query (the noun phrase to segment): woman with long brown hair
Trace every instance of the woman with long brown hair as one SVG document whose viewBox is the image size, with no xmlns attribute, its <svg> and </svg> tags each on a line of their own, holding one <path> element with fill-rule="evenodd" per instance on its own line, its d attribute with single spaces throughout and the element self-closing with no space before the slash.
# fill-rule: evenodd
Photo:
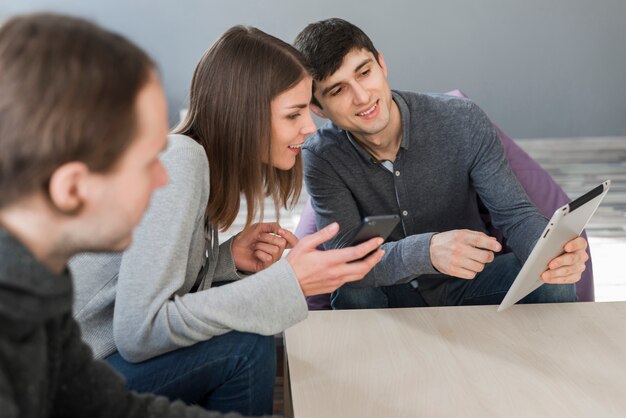
<svg viewBox="0 0 626 418">
<path fill-rule="evenodd" d="M 154 195 L 150 208 L 135 234 L 134 244 L 122 255 L 83 255 L 71 264 L 77 279 L 75 314 L 82 326 L 84 337 L 96 353 L 123 374 L 132 389 L 159 393 L 222 411 L 234 410 L 249 415 L 271 414 L 275 365 L 273 336 L 308 316 L 305 296 L 330 292 L 346 282 L 360 279 L 383 256 L 380 250 L 356 262 L 383 242 L 377 238 L 355 247 L 322 252 L 315 248 L 336 234 L 339 225 L 334 224 L 300 241 L 277 223 L 253 223 L 259 213 L 262 220 L 264 197 L 272 196 L 275 208 L 297 202 L 302 182 L 300 149 L 307 136 L 316 130 L 309 112 L 312 82 L 295 48 L 257 29 L 238 26 L 226 31 L 201 59 L 192 78 L 188 116 L 169 138 L 168 148 L 161 159 L 170 173 L 170 183 Z M 238 214 L 241 194 L 247 202 L 246 228 L 232 239 L 219 245 L 217 230 L 230 227 Z M 287 247 L 294 247 L 286 257 L 281 257 Z"/>
</svg>

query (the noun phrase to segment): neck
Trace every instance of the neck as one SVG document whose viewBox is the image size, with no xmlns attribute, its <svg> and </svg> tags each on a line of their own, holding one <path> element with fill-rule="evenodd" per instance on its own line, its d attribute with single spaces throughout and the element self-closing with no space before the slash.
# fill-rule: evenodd
<svg viewBox="0 0 626 418">
<path fill-rule="evenodd" d="M 371 155 L 378 160 L 388 160 L 394 162 L 402 141 L 402 128 L 400 111 L 396 103 L 392 99 L 392 105 L 390 111 L 389 122 L 383 130 L 375 134 L 369 135 L 353 135 L 356 141 Z"/>
<path fill-rule="evenodd" d="M 40 206 L 43 202 L 28 202 L 31 204 L 19 204 L 10 206 L 0 211 L 0 224 L 12 235 L 16 238 L 43 264 L 51 271 L 58 274 L 62 273 L 71 254 L 63 250 L 69 247 L 62 240 L 57 238 L 61 236 L 59 224 L 51 214 L 46 214 Z"/>
</svg>

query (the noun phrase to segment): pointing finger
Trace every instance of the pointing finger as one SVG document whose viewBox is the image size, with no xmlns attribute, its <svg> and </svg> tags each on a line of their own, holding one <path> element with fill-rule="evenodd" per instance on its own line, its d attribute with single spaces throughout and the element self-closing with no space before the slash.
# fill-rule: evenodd
<svg viewBox="0 0 626 418">
<path fill-rule="evenodd" d="M 339 225 L 335 222 L 312 234 L 303 238 L 298 243 L 310 249 L 314 249 L 325 242 L 329 240 L 335 236 L 339 230 Z"/>
</svg>

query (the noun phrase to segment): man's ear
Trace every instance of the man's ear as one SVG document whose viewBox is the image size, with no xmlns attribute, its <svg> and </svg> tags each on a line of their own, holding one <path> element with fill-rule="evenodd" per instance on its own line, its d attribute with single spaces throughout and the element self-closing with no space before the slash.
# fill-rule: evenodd
<svg viewBox="0 0 626 418">
<path fill-rule="evenodd" d="M 387 67 L 384 59 L 382 53 L 378 52 L 378 61 L 382 69 L 385 78 L 387 78 Z"/>
<path fill-rule="evenodd" d="M 57 210 L 65 214 L 75 214 L 83 207 L 86 196 L 87 178 L 90 174 L 88 167 L 83 162 L 69 162 L 57 168 L 53 173 L 50 179 L 48 190 L 51 202 Z"/>
<path fill-rule="evenodd" d="M 321 118 L 328 119 L 323 110 L 318 106 L 312 103 L 311 102 L 310 107 L 311 111 L 317 116 Z"/>
</svg>

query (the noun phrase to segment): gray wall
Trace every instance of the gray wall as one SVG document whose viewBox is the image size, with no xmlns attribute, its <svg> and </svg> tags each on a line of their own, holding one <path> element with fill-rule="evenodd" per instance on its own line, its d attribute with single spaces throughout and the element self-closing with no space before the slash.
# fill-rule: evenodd
<svg viewBox="0 0 626 418">
<path fill-rule="evenodd" d="M 22 12 L 34 10 L 52 10 L 85 16 L 126 35 L 146 49 L 159 63 L 169 99 L 171 123 L 177 122 L 178 109 L 185 106 L 187 91 L 195 64 L 204 51 L 224 30 L 235 24 L 250 24 L 289 41 L 309 22 L 332 16 L 346 18 L 364 29 L 384 56 L 389 67 L 391 84 L 394 88 L 421 91 L 444 91 L 460 87 L 510 134 L 516 138 L 626 135 L 626 0 L 473 0 L 420 0 L 358 1 L 318 0 L 309 2 L 280 0 L 111 0 L 103 1 L 0 0 L 0 19 Z"/>
</svg>

